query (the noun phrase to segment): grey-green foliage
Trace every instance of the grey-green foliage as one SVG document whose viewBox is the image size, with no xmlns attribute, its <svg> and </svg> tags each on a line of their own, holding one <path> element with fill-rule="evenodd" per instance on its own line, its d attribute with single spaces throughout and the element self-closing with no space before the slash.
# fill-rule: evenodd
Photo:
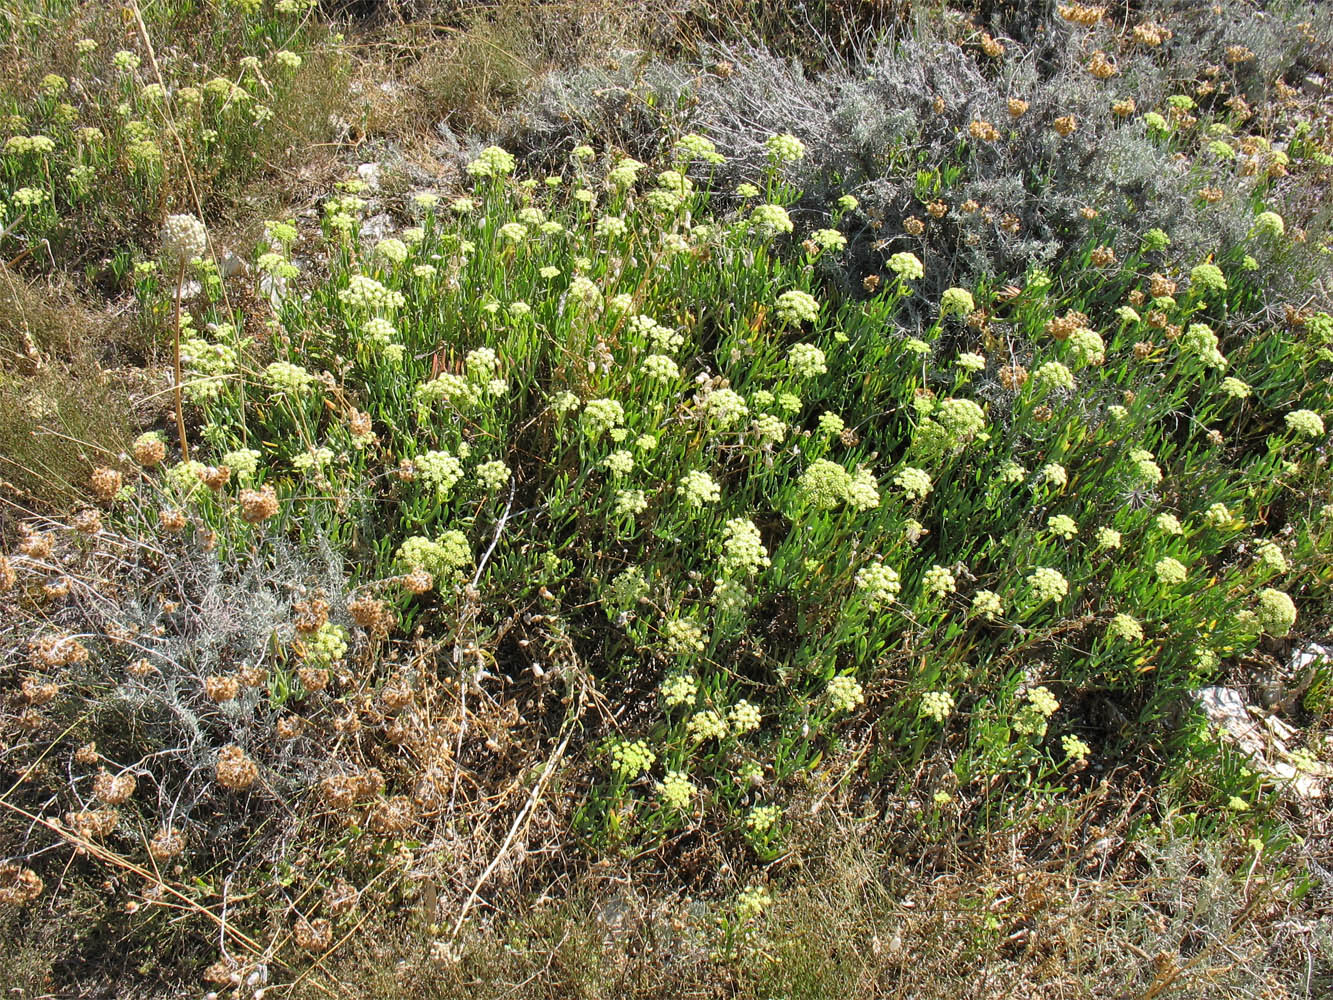
<svg viewBox="0 0 1333 1000">
<path fill-rule="evenodd" d="M 1194 170 L 1162 136 L 1151 136 L 1140 116 L 1177 92 L 1190 92 L 1211 68 L 1266 118 L 1248 123 L 1281 144 L 1290 125 L 1264 107 L 1280 77 L 1299 78 L 1330 51 L 1333 17 L 1321 7 L 1291 3 L 1262 12 L 1242 0 L 1224 2 L 1220 16 L 1209 5 L 1180 0 L 1155 15 L 1176 33 L 1157 49 L 1138 45 L 1121 53 L 1111 27 L 1087 29 L 1051 16 L 1029 46 L 1007 38 L 1005 59 L 993 61 L 957 39 L 970 36 L 949 15 L 918 24 L 912 35 L 866 49 L 862 57 L 817 75 L 758 46 L 718 48 L 700 65 L 687 65 L 624 54 L 614 66 L 551 75 L 507 125 L 505 140 L 546 157 L 561 155 L 588 135 L 646 160 L 658 154 L 668 130 L 704 132 L 729 159 L 715 174 L 720 192 L 758 176 L 766 160 L 765 137 L 791 131 L 807 144 L 807 158 L 791 167 L 792 181 L 806 193 L 792 213 L 816 226 L 831 199 L 848 190 L 860 197 L 864 214 L 846 259 L 849 282 L 878 267 L 882 254 L 870 246 L 889 236 L 896 241 L 882 252 L 922 249 L 929 263 L 925 288 L 941 288 L 986 276 L 1009 280 L 1080 249 L 1097 233 L 1125 254 L 1148 228 L 1164 228 L 1185 257 L 1218 252 L 1245 241 L 1252 222 L 1252 197 L 1257 179 L 1223 163 Z M 923 215 L 918 175 L 957 162 L 964 142 L 965 173 L 933 195 L 956 207 L 919 240 L 901 238 L 903 219 Z M 1089 54 L 1100 47 L 1114 57 L 1120 73 L 1108 81 L 1096 80 L 1086 70 Z M 969 140 L 968 126 L 976 120 L 994 123 L 1004 138 L 991 144 Z M 1224 199 L 1199 213 L 1197 193 L 1206 182 L 1223 189 Z M 1079 129 L 1066 139 L 1055 134 L 1050 123 L 1064 114 L 1076 117 Z M 1139 114 L 1128 120 L 1115 118 L 1111 103 L 1132 97 Z M 993 215 L 961 215 L 955 208 L 969 198 L 993 209 Z M 1027 114 L 1013 121 L 1006 108 L 1010 97 L 1029 102 Z M 1227 47 L 1248 47 L 1255 57 L 1231 66 Z M 1266 200 L 1281 211 L 1289 185 L 1277 184 Z M 1218 94 L 1209 110 L 1219 120 L 1232 116 Z M 1004 213 L 1018 217 L 1018 232 L 1007 233 L 999 225 Z M 1086 207 L 1100 213 L 1094 227 L 1081 213 Z"/>
</svg>

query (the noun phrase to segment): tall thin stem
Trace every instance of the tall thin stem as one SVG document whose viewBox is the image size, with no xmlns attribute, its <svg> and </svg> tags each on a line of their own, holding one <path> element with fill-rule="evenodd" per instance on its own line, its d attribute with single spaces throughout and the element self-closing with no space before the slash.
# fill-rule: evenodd
<svg viewBox="0 0 1333 1000">
<path fill-rule="evenodd" d="M 181 304 L 186 263 L 183 258 L 179 265 L 175 293 L 174 332 L 174 396 L 176 419 L 182 457 L 182 461 L 189 461 L 189 455 L 183 411 L 181 346 Z"/>
</svg>

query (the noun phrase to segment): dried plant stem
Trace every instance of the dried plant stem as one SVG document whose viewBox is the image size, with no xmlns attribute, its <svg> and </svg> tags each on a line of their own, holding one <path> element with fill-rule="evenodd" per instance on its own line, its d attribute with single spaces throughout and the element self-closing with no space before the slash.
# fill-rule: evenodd
<svg viewBox="0 0 1333 1000">
<path fill-rule="evenodd" d="M 189 461 L 189 455 L 183 411 L 181 348 L 181 304 L 186 263 L 182 259 L 179 264 L 176 283 L 173 334 L 174 358 L 174 399 L 177 427 L 183 461 Z"/>
</svg>

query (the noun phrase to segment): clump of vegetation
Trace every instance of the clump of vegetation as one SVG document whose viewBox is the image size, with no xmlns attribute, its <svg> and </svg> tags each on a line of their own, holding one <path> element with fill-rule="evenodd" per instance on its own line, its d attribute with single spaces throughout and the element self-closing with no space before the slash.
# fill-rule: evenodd
<svg viewBox="0 0 1333 1000">
<path fill-rule="evenodd" d="M 96 967 L 106 941 L 131 942 L 144 980 L 230 989 L 394 991 L 433 968 L 441 997 L 465 988 L 603 993 L 595 968 L 650 987 L 811 996 L 885 993 L 914 965 L 946 985 L 975 972 L 1004 996 L 1033 983 L 1120 991 L 1225 990 L 1244 972 L 1297 990 L 1291 956 L 1326 944 L 1274 931 L 1282 913 L 1317 913 L 1320 818 L 1295 783 L 1327 778 L 1317 734 L 1329 720 L 1329 664 L 1316 665 L 1298 697 L 1309 736 L 1274 770 L 1219 741 L 1192 709 L 1194 692 L 1264 667 L 1328 627 L 1333 510 L 1327 454 L 1333 407 L 1333 303 L 1292 297 L 1290 273 L 1327 274 L 1324 221 L 1305 192 L 1327 166 L 1327 138 L 1297 115 L 1241 116 L 1162 89 L 1183 70 L 1159 51 L 1170 27 L 1109 25 L 1101 9 L 1061 6 L 1057 47 L 1100 44 L 1064 103 L 1016 57 L 1018 44 L 949 13 L 875 54 L 820 112 L 831 132 L 712 119 L 753 70 L 713 68 L 658 117 L 636 158 L 601 135 L 567 131 L 528 160 L 478 140 L 455 178 L 407 186 L 372 163 L 347 172 L 309 211 L 272 214 L 247 261 L 223 266 L 202 198 L 159 204 L 165 223 L 125 264 L 140 327 L 174 341 L 149 415 L 120 446 L 87 447 L 81 502 L 26 518 L 0 563 L 3 790 L 3 902 L 43 912 L 33 927 Z M 977 83 L 975 106 L 863 121 L 878 152 L 852 175 L 840 132 L 859 87 L 897 92 L 908 52 Z M 1125 202 L 1138 167 L 1117 167 L 1126 151 L 1171 168 L 1169 204 Z M 1152 105 L 1087 112 L 1131 65 Z M 1105 925 L 1143 962 L 1114 968 L 1082 938 Z M 268 8 L 253 7 L 247 38 L 272 43 Z M 399 969 L 349 987 L 348 961 Z M 98 934 L 71 933 L 63 906 L 96 916 Z M 13 968 L 40 981 L 30 933 Z M 508 943 L 503 963 L 475 967 L 497 936 Z M 809 944 L 836 913 L 832 953 Z M 1233 96 L 1256 81 L 1236 55 Z M 71 897 L 111 875 L 106 898 Z M 1098 881 L 1095 906 L 1067 886 Z M 1243 937 L 1238 965 L 1213 959 Z M 637 940 L 651 962 L 616 959 Z M 1097 141 L 1070 153 L 1091 118 Z"/>
</svg>

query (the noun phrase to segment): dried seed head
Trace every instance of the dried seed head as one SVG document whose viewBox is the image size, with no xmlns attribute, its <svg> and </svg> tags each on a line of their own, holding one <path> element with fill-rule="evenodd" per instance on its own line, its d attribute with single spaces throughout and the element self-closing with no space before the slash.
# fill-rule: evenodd
<svg viewBox="0 0 1333 1000">
<path fill-rule="evenodd" d="M 1114 250 L 1110 246 L 1102 245 L 1095 248 L 1091 251 L 1090 258 L 1094 266 L 1101 268 L 1108 267 L 1115 263 L 1116 257 Z"/>
<path fill-rule="evenodd" d="M 188 520 L 187 516 L 183 510 L 175 508 L 159 510 L 159 522 L 162 529 L 167 532 L 173 534 L 180 533 L 187 526 Z"/>
<path fill-rule="evenodd" d="M 308 921 L 304 918 L 299 918 L 294 926 L 293 938 L 298 947 L 311 952 L 322 952 L 328 949 L 332 943 L 333 931 L 330 921 L 325 918 L 318 918 L 312 921 Z"/>
<path fill-rule="evenodd" d="M 276 515 L 279 509 L 276 494 L 272 486 L 265 485 L 257 490 L 247 489 L 241 491 L 239 498 L 242 520 L 250 524 L 258 524 Z"/>
<path fill-rule="evenodd" d="M 76 763 L 87 766 L 96 764 L 100 759 L 95 742 L 89 742 L 79 747 L 74 754 L 74 759 Z"/>
<path fill-rule="evenodd" d="M 73 528 L 82 534 L 90 536 L 98 534 L 102 528 L 101 515 L 99 511 L 90 508 L 77 513 L 72 522 Z"/>
<path fill-rule="evenodd" d="M 127 667 L 127 672 L 133 677 L 140 680 L 144 679 L 157 671 L 147 658 L 140 658 L 131 662 Z"/>
<path fill-rule="evenodd" d="M 341 917 L 352 911 L 357 905 L 359 895 L 354 885 L 342 877 L 338 877 L 325 893 L 324 905 L 328 911 L 336 917 Z"/>
<path fill-rule="evenodd" d="M 380 802 L 372 809 L 368 820 L 370 829 L 377 833 L 389 835 L 405 833 L 410 828 L 414 820 L 415 812 L 414 806 L 410 797 L 399 795 Z"/>
<path fill-rule="evenodd" d="M 258 777 L 258 766 L 244 752 L 239 746 L 233 744 L 225 747 L 219 752 L 216 768 L 216 777 L 219 784 L 231 790 L 240 791 L 249 788 Z"/>
<path fill-rule="evenodd" d="M 1016 98 L 1010 98 L 1007 102 L 1007 109 L 1010 116 L 1016 119 L 1021 117 L 1029 110 L 1029 103 L 1024 100 Z"/>
<path fill-rule="evenodd" d="M 328 622 L 330 606 L 328 602 L 319 598 L 311 598 L 307 600 L 295 602 L 292 607 L 295 613 L 294 626 L 297 631 L 304 635 L 310 635 L 316 633 Z"/>
<path fill-rule="evenodd" d="M 53 700 L 59 694 L 59 687 L 56 683 L 33 677 L 25 677 L 20 685 L 21 693 L 28 704 L 35 707 L 47 704 Z"/>
<path fill-rule="evenodd" d="M 863 278 L 862 285 L 865 291 L 872 294 L 878 289 L 881 282 L 880 275 L 871 273 L 867 275 Z"/>
<path fill-rule="evenodd" d="M 120 805 L 129 799 L 133 793 L 137 783 L 134 775 L 127 773 L 115 776 L 103 768 L 96 776 L 93 783 L 93 794 L 102 802 L 108 805 Z"/>
<path fill-rule="evenodd" d="M 289 740 L 299 737 L 304 729 L 304 720 L 298 716 L 289 715 L 279 718 L 276 727 L 277 734 L 280 739 Z"/>
<path fill-rule="evenodd" d="M 159 436 L 151 434 L 142 436 L 133 443 L 132 450 L 133 456 L 138 463 L 147 468 L 154 467 L 162 462 L 166 456 L 166 448 L 164 440 Z"/>
<path fill-rule="evenodd" d="M 1119 70 L 1103 50 L 1099 50 L 1093 53 L 1087 68 L 1091 75 L 1100 80 L 1108 79 L 1118 74 Z"/>
<path fill-rule="evenodd" d="M 123 485 L 123 476 L 118 470 L 107 467 L 96 467 L 90 475 L 90 487 L 95 498 L 102 502 L 109 502 L 115 499 Z"/>
<path fill-rule="evenodd" d="M 68 813 L 64 816 L 65 824 L 83 839 L 91 839 L 108 835 L 115 828 L 120 814 L 114 809 L 108 808 L 97 810 L 85 810 Z"/>
<path fill-rule="evenodd" d="M 402 577 L 402 584 L 409 592 L 418 595 L 428 592 L 434 586 L 434 580 L 432 575 L 424 569 L 416 568 Z"/>
<path fill-rule="evenodd" d="M 173 827 L 167 827 L 156 834 L 149 843 L 149 853 L 154 860 L 161 862 L 170 860 L 182 853 L 185 847 L 185 838 L 182 832 Z"/>
<path fill-rule="evenodd" d="M 218 492 L 227 485 L 231 477 L 231 469 L 225 465 L 220 466 L 208 466 L 198 471 L 198 477 L 211 491 Z"/>
<path fill-rule="evenodd" d="M 57 600 L 68 596 L 71 586 L 70 578 L 62 576 L 43 585 L 42 589 L 44 597 L 48 600 Z"/>
<path fill-rule="evenodd" d="M 923 221 L 914 216 L 910 216 L 904 220 L 903 225 L 904 230 L 909 234 L 915 236 L 921 235 L 924 231 L 925 226 Z"/>
<path fill-rule="evenodd" d="M 220 703 L 232 701 L 240 694 L 240 684 L 238 678 L 233 675 L 209 675 L 204 682 L 204 690 L 206 697 L 215 702 Z"/>
<path fill-rule="evenodd" d="M 1005 365 L 998 370 L 998 378 L 1002 386 L 1009 391 L 1016 391 L 1022 387 L 1028 379 L 1028 371 L 1021 365 Z"/>
<path fill-rule="evenodd" d="M 297 675 L 302 685 L 307 691 L 314 692 L 324 691 L 328 687 L 330 680 L 329 670 L 323 668 L 318 668 L 307 666 L 303 666 L 297 669 Z"/>
<path fill-rule="evenodd" d="M 0 592 L 4 592 L 14 587 L 17 581 L 17 575 L 10 560 L 7 556 L 0 556 Z"/>
<path fill-rule="evenodd" d="M 386 637 L 395 623 L 395 615 L 386 602 L 363 594 L 348 603 L 349 614 L 355 623 L 369 632 L 373 637 L 380 638 Z"/>
<path fill-rule="evenodd" d="M 249 687 L 259 687 L 265 685 L 268 679 L 267 671 L 257 666 L 245 665 L 237 671 L 236 676 L 242 685 Z"/>
<path fill-rule="evenodd" d="M 1056 118 L 1052 124 L 1053 129 L 1062 137 L 1067 137 L 1077 130 L 1077 119 L 1071 115 L 1067 115 Z"/>
<path fill-rule="evenodd" d="M 54 537 L 51 533 L 41 532 L 25 532 L 19 543 L 19 551 L 30 558 L 36 560 L 45 560 L 51 555 L 54 545 Z"/>
<path fill-rule="evenodd" d="M 15 906 L 27 904 L 37 898 L 44 890 L 44 882 L 32 870 L 13 863 L 0 864 L 0 903 Z"/>
</svg>

